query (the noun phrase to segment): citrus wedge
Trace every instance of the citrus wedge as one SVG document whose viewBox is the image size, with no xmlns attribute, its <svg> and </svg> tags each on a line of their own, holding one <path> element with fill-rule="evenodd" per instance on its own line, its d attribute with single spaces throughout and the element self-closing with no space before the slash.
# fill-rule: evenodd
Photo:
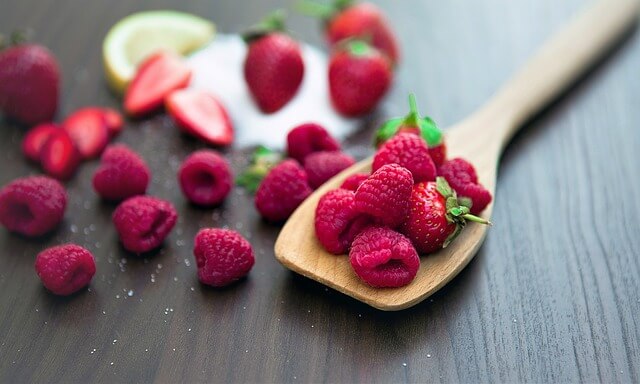
<svg viewBox="0 0 640 384">
<path fill-rule="evenodd" d="M 105 72 L 108 83 L 115 92 L 122 94 L 135 73 L 138 64 L 150 55 L 159 50 L 169 50 L 183 55 L 191 53 L 209 42 L 215 34 L 215 25 L 207 20 L 191 14 L 168 10 L 158 10 L 135 13 L 123 18 L 110 29 L 103 42 L 103 57 Z"/>
</svg>

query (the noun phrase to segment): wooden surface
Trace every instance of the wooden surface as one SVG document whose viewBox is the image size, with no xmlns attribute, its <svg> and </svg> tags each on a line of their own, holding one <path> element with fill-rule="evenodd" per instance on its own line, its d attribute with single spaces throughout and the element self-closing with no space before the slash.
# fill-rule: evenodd
<svg viewBox="0 0 640 384">
<path fill-rule="evenodd" d="M 462 273 L 434 297 L 407 311 L 383 313 L 288 271 L 275 261 L 272 248 L 279 228 L 260 222 L 247 195 L 236 189 L 222 208 L 202 211 L 185 204 L 175 183 L 175 170 L 181 159 L 202 144 L 181 137 L 164 114 L 129 124 L 119 140 L 139 149 L 154 171 L 151 193 L 174 201 L 181 217 L 162 251 L 145 261 L 128 256 L 119 246 L 109 218 L 113 207 L 100 202 L 90 189 L 90 177 L 97 163 L 86 164 L 69 184 L 70 202 L 64 225 L 48 238 L 34 242 L 0 231 L 0 382 L 158 381 L 269 382 L 638 382 L 640 378 L 640 223 L 640 184 L 637 180 L 640 115 L 640 36 L 635 32 L 581 82 L 517 135 L 505 152 L 499 172 L 491 232 L 479 253 Z M 580 0 L 554 1 L 550 0 L 422 1 L 388 1 L 379 3 L 394 21 L 403 46 L 404 60 L 393 90 L 372 123 L 405 109 L 407 91 L 416 92 L 422 110 L 447 127 L 478 108 L 526 59 L 530 53 L 587 2 Z M 83 105 L 119 105 L 103 84 L 99 44 L 110 25 L 135 9 L 177 8 L 212 18 L 224 32 L 237 32 L 273 7 L 291 4 L 274 0 L 261 2 L 159 1 L 25 1 L 0 3 L 0 28 L 32 27 L 36 39 L 53 49 L 65 73 L 60 117 Z M 230 226 L 249 237 L 256 251 L 256 264 L 248 279 L 221 291 L 199 286 L 191 253 L 193 235 L 203 226 Z M 98 271 L 89 290 L 69 298 L 55 298 L 40 286 L 32 267 L 36 253 L 45 247 L 69 241 L 88 246 L 98 258 Z M 0 125 L 0 184 L 38 170 L 23 161 L 17 148 L 23 133 L 11 124 Z M 290 24 L 300 38 L 319 45 L 316 24 L 296 16 Z M 369 154 L 370 127 L 347 141 L 349 151 L 361 159 Z M 242 149 L 225 151 L 237 171 L 247 162 Z"/>
<path fill-rule="evenodd" d="M 446 142 L 449 158 L 461 157 L 473 163 L 480 182 L 494 196 L 498 164 L 503 149 L 516 132 L 523 127 L 521 122 L 528 120 L 588 70 L 596 60 L 601 58 L 636 23 L 640 5 L 636 0 L 600 0 L 582 10 L 539 48 L 513 78 L 509 81 L 477 111 L 446 131 Z M 312 194 L 289 219 L 276 240 L 275 256 L 286 267 L 378 309 L 392 311 L 406 309 L 423 301 L 453 279 L 470 262 L 484 241 L 489 226 L 470 223 L 459 237 L 448 247 L 422 258 L 420 267 L 414 280 L 408 285 L 394 289 L 378 289 L 370 287 L 354 274 L 347 257 L 337 257 L 324 249 L 312 231 L 318 202 L 328 191 L 338 188 L 349 175 L 371 171 L 372 157 L 368 157 L 330 180 Z M 495 200 L 482 211 L 482 217 L 489 221 Z M 471 136 L 475 136 L 475 140 L 467 140 Z"/>
</svg>

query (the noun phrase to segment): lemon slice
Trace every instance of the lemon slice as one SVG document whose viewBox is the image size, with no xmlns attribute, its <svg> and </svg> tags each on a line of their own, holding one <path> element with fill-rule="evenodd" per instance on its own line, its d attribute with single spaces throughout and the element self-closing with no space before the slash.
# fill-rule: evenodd
<svg viewBox="0 0 640 384">
<path fill-rule="evenodd" d="M 151 54 L 162 49 L 169 50 L 184 55 L 198 49 L 210 41 L 215 34 L 215 25 L 207 20 L 191 14 L 167 10 L 157 10 L 136 13 L 123 18 L 110 29 L 103 42 L 103 60 L 107 81 L 113 90 L 121 94 L 133 77 L 138 64 Z"/>
</svg>

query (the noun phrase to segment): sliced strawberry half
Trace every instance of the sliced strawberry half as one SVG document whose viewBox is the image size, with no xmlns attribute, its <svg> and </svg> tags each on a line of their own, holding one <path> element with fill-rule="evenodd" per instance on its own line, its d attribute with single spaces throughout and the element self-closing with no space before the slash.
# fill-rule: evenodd
<svg viewBox="0 0 640 384">
<path fill-rule="evenodd" d="M 59 129 L 50 136 L 43 146 L 40 153 L 40 159 L 41 165 L 45 172 L 51 176 L 61 180 L 68 180 L 75 172 L 80 163 L 81 157 L 71 137 L 65 130 Z"/>
<path fill-rule="evenodd" d="M 229 145 L 233 140 L 233 127 L 228 114 L 223 105 L 210 93 L 202 90 L 192 89 L 174 91 L 167 98 L 166 103 L 166 107 L 168 111 L 182 130 L 210 144 L 221 146 Z"/>
<path fill-rule="evenodd" d="M 103 108 L 87 107 L 76 111 L 66 118 L 62 125 L 63 129 L 70 135 L 83 159 L 88 159 L 96 157 L 102 153 L 109 140 L 109 130 L 105 121 L 105 114 Z"/>
<path fill-rule="evenodd" d="M 109 137 L 114 137 L 121 133 L 124 125 L 122 116 L 119 112 L 113 109 L 107 108 L 102 108 L 103 114 L 104 119 L 109 132 Z"/>
<path fill-rule="evenodd" d="M 49 138 L 49 137 L 60 129 L 58 125 L 54 123 L 44 123 L 36 126 L 28 131 L 22 142 L 22 150 L 24 155 L 27 159 L 35 162 L 39 162 L 41 149 Z"/>
<path fill-rule="evenodd" d="M 142 63 L 137 72 L 134 78 L 127 89 L 124 100 L 124 109 L 129 115 L 136 116 L 140 116 L 150 112 L 162 106 L 164 100 L 172 91 L 186 87 L 189 83 L 192 72 L 181 57 L 171 52 L 162 51 L 151 56 Z"/>
</svg>

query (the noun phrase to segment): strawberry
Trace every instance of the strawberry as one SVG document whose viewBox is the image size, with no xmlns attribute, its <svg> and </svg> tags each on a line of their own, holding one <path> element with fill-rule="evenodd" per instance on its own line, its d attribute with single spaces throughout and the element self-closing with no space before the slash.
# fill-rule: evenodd
<svg viewBox="0 0 640 384">
<path fill-rule="evenodd" d="M 372 111 L 378 104 L 389 88 L 393 77 L 391 66 L 387 58 L 376 49 L 362 41 L 352 40 L 344 43 L 332 55 L 329 66 L 329 84 L 331 100 L 337 111 L 346 116 L 358 116 Z"/>
<path fill-rule="evenodd" d="M 62 180 L 67 180 L 74 174 L 81 160 L 81 156 L 76 147 L 72 139 L 64 129 L 60 129 L 51 135 L 42 148 L 40 152 L 40 157 L 41 165 L 46 173 L 53 177 Z"/>
<path fill-rule="evenodd" d="M 124 109 L 129 115 L 137 117 L 151 112 L 162 106 L 164 101 L 165 97 L 175 90 L 185 88 L 189 83 L 191 78 L 192 72 L 183 59 L 176 54 L 166 51 L 161 51 L 149 57 L 141 64 L 126 91 L 124 99 Z"/>
<path fill-rule="evenodd" d="M 204 141 L 209 144 L 223 146 L 231 144 L 234 135 L 231 121 L 224 107 L 213 95 L 206 91 L 193 89 L 186 89 L 172 92 L 166 99 L 166 108 L 169 113 L 174 119 L 182 130 Z"/>
<path fill-rule="evenodd" d="M 106 146 L 109 140 L 109 130 L 103 109 L 99 108 L 90 107 L 77 110 L 66 118 L 62 124 L 63 129 L 67 132 L 74 142 L 80 154 L 82 159 L 89 159 L 94 158 L 100 155 Z"/>
<path fill-rule="evenodd" d="M 328 5 L 306 2 L 302 4 L 303 12 L 321 17 L 324 21 L 325 37 L 329 44 L 333 46 L 346 39 L 361 39 L 369 42 L 375 47 L 388 56 L 392 63 L 398 63 L 400 55 L 397 40 L 382 12 L 376 5 L 366 2 L 356 3 L 352 0 L 334 0 L 332 5 Z"/>
<path fill-rule="evenodd" d="M 0 52 L 0 111 L 10 118 L 27 125 L 33 125 L 43 122 L 51 121 L 55 114 L 58 104 L 60 81 L 59 67 L 56 59 L 48 49 L 40 45 L 30 44 L 19 44 L 6 49 Z"/>
<path fill-rule="evenodd" d="M 440 167 L 446 159 L 446 147 L 442 132 L 437 126 L 435 122 L 428 116 L 422 117 L 418 111 L 414 94 L 409 94 L 410 112 L 404 117 L 393 118 L 385 122 L 376 132 L 375 141 L 376 146 L 379 147 L 385 142 L 397 134 L 406 132 L 415 134 L 421 136 L 425 141 L 429 148 L 429 153 L 436 166 Z"/>
<path fill-rule="evenodd" d="M 124 123 L 121 114 L 117 111 L 113 109 L 109 108 L 97 108 L 102 115 L 109 134 L 109 137 L 112 138 L 120 134 L 123 128 Z"/>
<path fill-rule="evenodd" d="M 409 204 L 410 208 L 406 220 L 399 230 L 409 238 L 419 253 L 425 254 L 434 252 L 449 245 L 461 232 L 468 221 L 491 225 L 489 221 L 470 214 L 469 208 L 461 204 L 453 190 L 443 177 L 437 177 L 436 181 L 418 183 L 414 185 Z"/>
<path fill-rule="evenodd" d="M 299 45 L 289 36 L 284 33 L 284 15 L 280 12 L 276 12 L 268 17 L 261 23 L 245 34 L 245 41 L 249 44 L 244 64 L 244 76 L 250 92 L 260 109 L 265 113 L 272 113 L 277 111 L 287 104 L 295 95 L 300 87 L 304 73 L 304 64 Z"/>
<path fill-rule="evenodd" d="M 25 157 L 29 160 L 36 162 L 40 162 L 40 153 L 42 148 L 51 135 L 60 129 L 58 125 L 53 123 L 42 123 L 29 130 L 25 136 L 22 143 L 22 150 Z"/>
</svg>

